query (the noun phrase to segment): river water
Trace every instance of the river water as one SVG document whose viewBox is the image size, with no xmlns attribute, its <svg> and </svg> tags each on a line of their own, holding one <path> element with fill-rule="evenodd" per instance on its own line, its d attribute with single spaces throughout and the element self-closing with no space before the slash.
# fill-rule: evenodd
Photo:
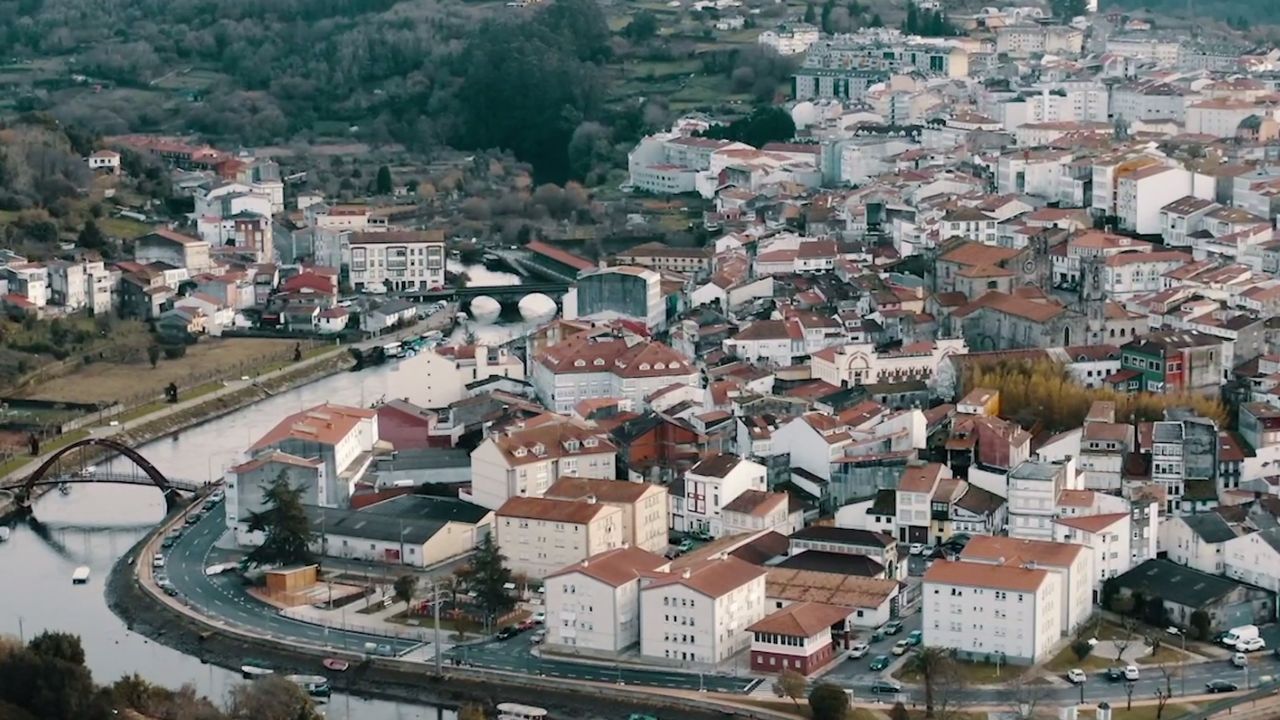
<svg viewBox="0 0 1280 720">
<path fill-rule="evenodd" d="M 99 683 L 109 683 L 127 673 L 138 673 L 149 680 L 172 688 L 188 683 L 219 703 L 230 685 L 241 681 L 239 674 L 200 661 L 129 631 L 107 606 L 103 590 L 108 573 L 117 559 L 165 516 L 163 497 L 152 487 L 124 485 L 77 485 L 69 495 L 49 493 L 36 503 L 35 514 L 51 531 L 43 538 L 22 523 L 13 527 L 11 539 L 0 546 L 0 633 L 29 638 L 45 629 L 76 633 L 82 638 L 88 665 Z M 166 474 L 185 479 L 213 479 L 241 460 L 243 450 L 287 414 L 325 402 L 365 406 L 384 398 L 404 397 L 413 378 L 393 364 L 356 373 L 341 373 L 269 399 L 253 406 L 140 448 L 141 453 Z M 428 706 L 353 698 L 335 694 L 324 710 L 332 720 L 455 720 L 455 713 Z M 529 330 L 525 323 L 473 327 L 479 341 L 498 342 Z M 475 281 L 487 284 L 517 284 L 518 276 L 491 272 L 481 266 L 465 268 Z M 72 587 L 70 575 L 79 564 L 92 569 L 91 583 Z M 133 472 L 130 462 L 118 459 L 105 465 L 117 465 L 121 472 Z"/>
</svg>

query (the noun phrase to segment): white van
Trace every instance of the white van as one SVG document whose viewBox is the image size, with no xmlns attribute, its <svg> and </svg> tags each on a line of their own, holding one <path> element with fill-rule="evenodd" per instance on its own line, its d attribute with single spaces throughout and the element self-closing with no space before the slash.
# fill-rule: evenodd
<svg viewBox="0 0 1280 720">
<path fill-rule="evenodd" d="M 1243 625 L 1230 629 L 1222 639 L 1222 644 L 1226 646 L 1234 648 L 1241 642 L 1251 640 L 1259 637 L 1259 630 L 1256 625 Z"/>
</svg>

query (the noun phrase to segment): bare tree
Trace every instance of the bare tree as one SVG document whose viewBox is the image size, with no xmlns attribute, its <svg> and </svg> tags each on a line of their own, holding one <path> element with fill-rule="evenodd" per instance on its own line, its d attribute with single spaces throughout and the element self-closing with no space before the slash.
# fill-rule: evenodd
<svg viewBox="0 0 1280 720">
<path fill-rule="evenodd" d="M 1019 720 L 1029 720 L 1036 716 L 1037 707 L 1047 700 L 1051 696 L 1052 685 L 1029 682 L 1023 675 L 1010 680 L 1001 691 L 1002 698 L 1013 714 Z"/>
<path fill-rule="evenodd" d="M 1122 662 L 1124 654 L 1134 641 L 1135 639 L 1133 623 L 1132 619 L 1126 617 L 1122 619 L 1120 635 L 1113 640 L 1116 648 L 1116 662 Z"/>
<path fill-rule="evenodd" d="M 1127 698 L 1126 711 L 1131 711 L 1132 707 L 1132 700 L 1135 687 L 1134 682 L 1126 680 L 1124 686 Z"/>
<path fill-rule="evenodd" d="M 1164 682 L 1163 687 L 1157 687 L 1154 694 L 1157 702 L 1155 720 L 1163 720 L 1163 715 L 1167 704 L 1173 695 L 1172 688 L 1172 674 L 1166 665 L 1160 665 L 1159 669 L 1162 675 Z"/>
<path fill-rule="evenodd" d="M 772 689 L 777 696 L 791 699 L 798 709 L 798 700 L 804 697 L 807 682 L 804 676 L 793 670 L 784 670 L 773 683 Z"/>
</svg>

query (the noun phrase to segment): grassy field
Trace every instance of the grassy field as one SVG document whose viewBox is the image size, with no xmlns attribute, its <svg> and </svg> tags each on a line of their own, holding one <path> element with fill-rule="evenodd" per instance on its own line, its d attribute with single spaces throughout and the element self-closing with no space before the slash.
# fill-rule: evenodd
<svg viewBox="0 0 1280 720">
<path fill-rule="evenodd" d="M 24 393 L 25 397 L 73 402 L 123 402 L 149 395 L 159 396 L 171 381 L 183 389 L 195 385 L 204 386 L 216 380 L 237 378 L 288 364 L 296 341 L 290 340 L 236 338 L 224 340 L 211 339 L 189 347 L 185 357 L 173 360 L 161 359 L 155 369 L 145 360 L 133 363 L 93 363 L 70 375 L 41 383 Z"/>
<path fill-rule="evenodd" d="M 151 231 L 150 225 L 127 218 L 104 217 L 95 221 L 104 234 L 110 237 L 116 237 L 126 239 L 134 239 Z"/>
<path fill-rule="evenodd" d="M 1061 674 L 1073 668 L 1079 668 L 1087 672 L 1104 670 L 1115 663 L 1113 657 L 1100 655 L 1096 653 L 1088 655 L 1082 660 L 1078 659 L 1070 646 L 1064 648 L 1058 653 L 1044 666 L 1046 670 Z"/>
<path fill-rule="evenodd" d="M 958 660 L 954 663 L 960 681 L 966 684 L 990 684 L 1008 681 L 1018 677 L 1024 672 L 1026 668 L 1020 666 L 1002 665 L 998 667 L 994 664 L 969 662 Z M 905 665 L 893 673 L 893 677 L 903 682 L 917 684 L 923 681 L 919 674 L 905 668 L 909 667 Z"/>
</svg>

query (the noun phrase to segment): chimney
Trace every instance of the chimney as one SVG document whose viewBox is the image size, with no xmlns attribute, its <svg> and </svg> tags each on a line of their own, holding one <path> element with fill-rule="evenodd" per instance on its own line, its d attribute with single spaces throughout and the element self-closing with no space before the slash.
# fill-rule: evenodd
<svg viewBox="0 0 1280 720">
<path fill-rule="evenodd" d="M 689 579 L 691 576 L 691 568 L 684 568 L 681 572 L 682 579 Z"/>
<path fill-rule="evenodd" d="M 596 504 L 597 500 L 596 496 L 593 494 L 589 494 L 586 498 L 586 503 L 592 505 Z"/>
</svg>

